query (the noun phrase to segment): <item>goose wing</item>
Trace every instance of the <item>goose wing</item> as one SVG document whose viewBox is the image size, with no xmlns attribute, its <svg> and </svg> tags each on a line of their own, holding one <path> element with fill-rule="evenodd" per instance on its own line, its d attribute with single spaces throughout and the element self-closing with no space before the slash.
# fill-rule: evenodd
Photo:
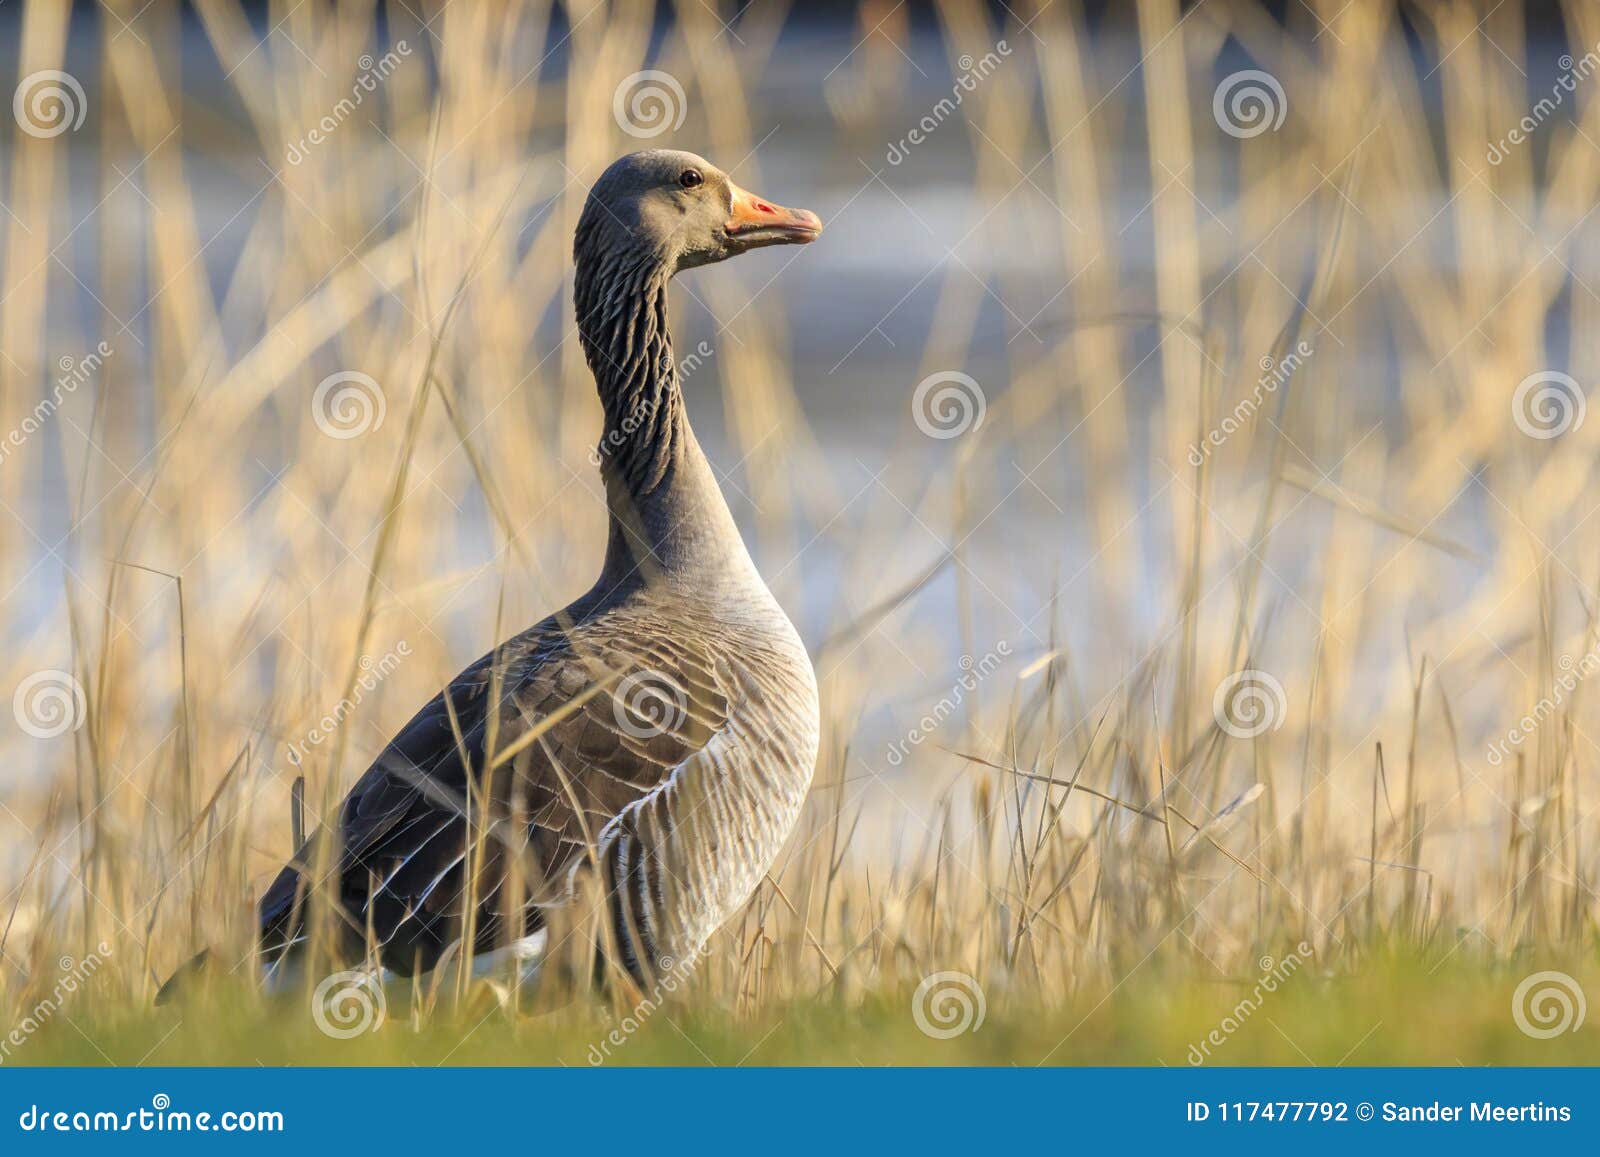
<svg viewBox="0 0 1600 1157">
<path fill-rule="evenodd" d="M 338 847 L 328 847 L 328 827 L 313 835 L 267 889 L 259 905 L 262 948 L 270 958 L 291 950 L 306 939 L 304 914 L 313 879 L 322 871 L 350 952 L 376 941 L 387 966 L 405 975 L 432 967 L 446 947 L 461 936 L 475 905 L 474 950 L 486 950 L 504 935 L 508 913 L 502 891 L 515 866 L 522 885 L 524 933 L 542 925 L 538 909 L 564 900 L 567 877 L 613 817 L 666 783 L 672 772 L 726 726 L 730 711 L 730 676 L 707 650 L 658 623 L 603 618 L 563 629 L 548 622 L 468 667 L 400 731 L 346 797 L 334 828 Z"/>
</svg>

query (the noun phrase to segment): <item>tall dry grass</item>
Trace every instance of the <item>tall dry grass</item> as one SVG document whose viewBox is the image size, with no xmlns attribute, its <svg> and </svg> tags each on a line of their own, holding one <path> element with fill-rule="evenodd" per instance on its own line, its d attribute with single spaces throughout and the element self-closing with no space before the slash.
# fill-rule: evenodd
<svg viewBox="0 0 1600 1157">
<path fill-rule="evenodd" d="M 1148 0 L 1092 29 L 1075 0 L 993 11 L 976 0 L 939 0 L 935 42 L 899 6 L 863 4 L 852 27 L 780 37 L 786 3 L 578 4 L 196 4 L 197 24 L 159 0 L 136 13 L 117 4 L 70 39 L 66 4 L 25 5 L 13 74 L 65 67 L 89 93 L 86 128 L 50 138 L 10 132 L 5 159 L 0 428 L 18 430 L 61 369 L 107 343 L 103 368 L 0 465 L 8 688 L 49 667 L 70 671 L 85 692 L 81 727 L 48 739 L 7 732 L 0 1005 L 14 1019 L 56 981 L 58 959 L 112 946 L 96 999 L 142 1006 L 160 977 L 204 942 L 244 952 L 254 896 L 289 852 L 297 777 L 308 828 L 328 813 L 390 733 L 467 661 L 585 590 L 603 552 L 602 496 L 588 459 L 600 413 L 572 334 L 569 242 L 588 182 L 634 141 L 612 115 L 617 85 L 645 66 L 671 73 L 689 94 L 684 125 L 656 142 L 697 148 L 757 190 L 774 155 L 815 188 L 771 192 L 821 210 L 834 244 L 871 244 L 887 211 L 934 256 L 923 345 L 865 348 L 890 404 L 860 476 L 832 449 L 853 423 L 807 394 L 851 375 L 805 359 L 787 265 L 738 261 L 687 280 L 678 304 L 716 348 L 690 406 L 725 442 L 718 462 L 756 558 L 812 645 L 823 691 L 824 744 L 812 800 L 787 854 L 695 973 L 694 998 L 756 1012 L 795 999 L 895 992 L 938 970 L 976 976 L 996 1008 L 1050 1007 L 1145 971 L 1210 981 L 1251 973 L 1255 957 L 1305 939 L 1335 972 L 1396 945 L 1433 962 L 1580 951 L 1595 938 L 1595 711 L 1557 681 L 1595 648 L 1600 527 L 1589 520 L 1598 422 L 1538 440 L 1513 421 L 1514 387 L 1544 368 L 1593 382 L 1600 105 L 1587 87 L 1499 165 L 1484 154 L 1530 107 L 1523 6 L 1312 2 L 1278 25 L 1259 4 Z M 1004 39 L 1012 54 L 937 131 L 924 156 L 956 157 L 975 212 L 946 238 L 918 185 L 880 160 L 964 66 Z M 956 440 L 925 440 L 909 420 L 913 386 L 984 352 L 985 423 Z M 1210 100 L 1223 74 L 1251 65 L 1272 73 L 1288 96 L 1284 127 L 1244 141 L 1219 133 Z M 1276 727 L 1242 740 L 1218 724 L 1215 689 L 1241 669 L 1265 670 L 1285 688 Z M 380 386 L 384 421 L 357 438 L 330 438 L 314 421 L 317 384 L 347 370 Z M 1196 468 L 1189 453 L 1302 340 L 1314 352 Z M 412 52 L 297 164 L 286 156 L 402 40 Z M 1559 30 L 1577 59 L 1600 44 L 1600 12 L 1571 2 Z M 823 64 L 777 101 L 763 80 L 803 43 Z M 1532 736 L 1491 763 L 1488 745 L 1554 695 Z M 958 694 L 966 667 L 1004 641 L 1011 658 Z M 927 713 L 938 724 L 897 763 L 886 745 Z M 871 333 L 868 317 L 838 319 L 829 350 Z M 305 737 L 344 700 L 354 707 L 323 743 Z"/>
</svg>

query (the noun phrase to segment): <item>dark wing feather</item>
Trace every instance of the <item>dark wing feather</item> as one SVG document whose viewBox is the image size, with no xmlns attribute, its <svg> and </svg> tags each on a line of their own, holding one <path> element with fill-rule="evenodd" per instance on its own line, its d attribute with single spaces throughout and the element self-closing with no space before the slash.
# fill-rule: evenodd
<svg viewBox="0 0 1600 1157">
<path fill-rule="evenodd" d="M 337 857 L 326 894 L 336 894 L 347 953 L 357 954 L 375 940 L 386 965 L 403 974 L 430 967 L 465 930 L 469 895 L 476 900 L 474 949 L 484 951 L 507 933 L 501 890 L 512 862 L 520 865 L 529 902 L 522 914 L 524 932 L 541 926 L 540 908 L 563 899 L 566 877 L 612 818 L 665 783 L 673 771 L 727 724 L 727 676 L 704 649 L 679 642 L 635 607 L 629 614 L 601 615 L 563 630 L 550 620 L 468 667 L 406 725 L 352 789 L 339 812 Z M 266 890 L 259 907 L 262 948 L 271 959 L 304 940 L 308 884 L 328 834 L 315 834 Z M 492 720 L 497 753 L 522 744 L 516 754 L 485 777 L 486 749 Z M 482 839 L 483 869 L 473 887 L 467 879 L 468 850 Z"/>
</svg>

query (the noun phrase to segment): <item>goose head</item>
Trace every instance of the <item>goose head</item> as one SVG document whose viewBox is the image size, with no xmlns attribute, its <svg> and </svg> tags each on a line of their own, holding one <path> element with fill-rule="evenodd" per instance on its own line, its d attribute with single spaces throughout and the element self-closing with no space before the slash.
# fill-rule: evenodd
<svg viewBox="0 0 1600 1157">
<path fill-rule="evenodd" d="M 648 150 L 626 155 L 612 164 L 593 186 L 580 219 L 576 255 L 579 262 L 609 258 L 630 264 L 640 260 L 659 264 L 669 275 L 677 270 L 711 264 L 753 249 L 773 245 L 810 243 L 821 233 L 822 223 L 814 212 L 785 208 L 742 189 L 722 171 L 695 153 L 672 150 Z"/>
</svg>

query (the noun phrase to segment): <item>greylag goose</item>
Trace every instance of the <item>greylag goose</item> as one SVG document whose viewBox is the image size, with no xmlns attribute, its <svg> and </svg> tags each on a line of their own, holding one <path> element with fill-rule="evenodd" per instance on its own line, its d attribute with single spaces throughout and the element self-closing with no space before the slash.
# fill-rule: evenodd
<svg viewBox="0 0 1600 1157">
<path fill-rule="evenodd" d="M 349 958 L 367 958 L 374 947 L 385 969 L 407 976 L 431 970 L 469 934 L 475 954 L 536 956 L 551 910 L 570 901 L 580 871 L 598 871 L 617 963 L 642 984 L 672 961 L 689 961 L 761 881 L 795 823 L 812 777 L 820 724 L 814 672 L 798 635 L 754 566 L 685 412 L 668 323 L 668 283 L 676 273 L 767 245 L 810 243 L 822 229 L 817 215 L 764 202 L 694 153 L 653 150 L 627 155 L 610 166 L 589 192 L 575 235 L 575 298 L 578 333 L 605 412 L 599 455 L 609 514 L 609 538 L 599 579 L 586 595 L 471 664 L 398 733 L 345 798 L 334 823 L 308 839 L 259 900 L 259 945 L 267 975 L 298 973 L 313 873 L 324 863 Z M 483 867 L 470 884 L 468 864 L 477 856 Z M 517 864 L 518 889 L 504 887 Z"/>
</svg>

